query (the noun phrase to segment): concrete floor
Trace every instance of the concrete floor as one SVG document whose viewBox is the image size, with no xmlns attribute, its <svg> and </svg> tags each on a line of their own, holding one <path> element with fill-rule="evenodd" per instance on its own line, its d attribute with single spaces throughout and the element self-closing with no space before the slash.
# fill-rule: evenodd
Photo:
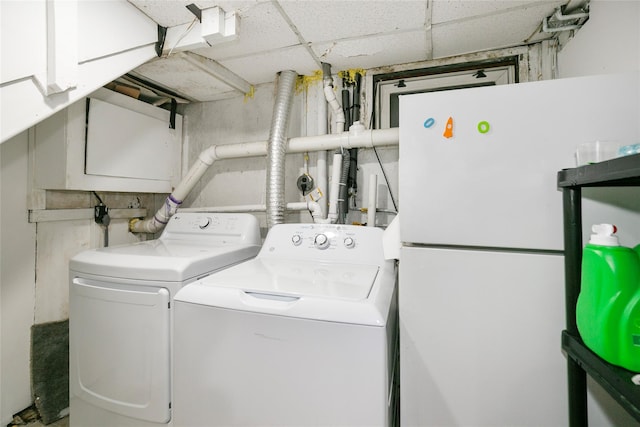
<svg viewBox="0 0 640 427">
<path fill-rule="evenodd" d="M 36 421 L 25 425 L 28 427 L 68 427 L 69 425 L 69 418 L 68 416 L 66 417 L 61 419 L 50 424 L 46 425 L 41 422 L 42 421 Z"/>
</svg>

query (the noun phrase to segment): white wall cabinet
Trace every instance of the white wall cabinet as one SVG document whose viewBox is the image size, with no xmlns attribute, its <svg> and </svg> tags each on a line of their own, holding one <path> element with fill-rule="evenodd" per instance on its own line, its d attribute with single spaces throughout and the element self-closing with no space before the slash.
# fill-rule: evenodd
<svg viewBox="0 0 640 427">
<path fill-rule="evenodd" d="M 180 179 L 182 124 L 182 116 L 175 114 L 175 129 L 170 128 L 170 112 L 116 92 L 102 88 L 87 97 L 80 100 L 35 126 L 34 163 L 34 187 L 42 189 L 133 192 L 170 193 Z"/>
</svg>

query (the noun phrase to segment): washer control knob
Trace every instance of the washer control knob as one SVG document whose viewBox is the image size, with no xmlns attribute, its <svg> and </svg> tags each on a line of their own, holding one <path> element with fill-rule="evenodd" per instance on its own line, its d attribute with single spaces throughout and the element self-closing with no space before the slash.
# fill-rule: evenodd
<svg viewBox="0 0 640 427">
<path fill-rule="evenodd" d="M 344 240 L 344 244 L 346 248 L 351 249 L 355 247 L 355 240 L 351 237 L 346 237 Z"/>
<path fill-rule="evenodd" d="M 294 234 L 291 239 L 294 246 L 299 246 L 302 242 L 303 240 L 301 236 L 297 234 Z"/>
<path fill-rule="evenodd" d="M 319 249 L 325 249 L 329 247 L 330 243 L 329 238 L 324 234 L 319 234 L 315 236 L 314 243 L 315 247 Z"/>
<path fill-rule="evenodd" d="M 198 219 L 198 226 L 200 229 L 204 229 L 208 227 L 211 223 L 211 218 L 207 217 L 202 218 Z"/>
</svg>

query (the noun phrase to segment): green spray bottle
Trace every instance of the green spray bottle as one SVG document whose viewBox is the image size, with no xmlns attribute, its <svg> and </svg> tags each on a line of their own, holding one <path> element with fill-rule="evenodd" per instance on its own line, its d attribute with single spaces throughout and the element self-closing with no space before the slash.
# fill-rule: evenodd
<svg viewBox="0 0 640 427">
<path fill-rule="evenodd" d="M 617 365 L 634 372 L 640 372 L 640 244 L 633 249 L 619 245 L 616 226 L 609 224 L 599 224 L 593 226 L 590 240 L 583 250 L 581 290 L 577 301 L 576 314 L 577 326 L 585 345 L 609 363 Z"/>
</svg>

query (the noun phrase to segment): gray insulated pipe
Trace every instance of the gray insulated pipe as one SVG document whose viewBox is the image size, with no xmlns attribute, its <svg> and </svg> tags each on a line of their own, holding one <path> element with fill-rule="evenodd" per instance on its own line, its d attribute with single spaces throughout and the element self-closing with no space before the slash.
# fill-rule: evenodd
<svg viewBox="0 0 640 427">
<path fill-rule="evenodd" d="M 267 145 L 267 174 L 266 203 L 267 225 L 270 230 L 274 225 L 283 223 L 286 204 L 284 195 L 285 181 L 285 158 L 288 127 L 294 88 L 297 76 L 296 72 L 288 70 L 279 72 L 278 87 L 275 102 L 270 133 Z"/>
</svg>

